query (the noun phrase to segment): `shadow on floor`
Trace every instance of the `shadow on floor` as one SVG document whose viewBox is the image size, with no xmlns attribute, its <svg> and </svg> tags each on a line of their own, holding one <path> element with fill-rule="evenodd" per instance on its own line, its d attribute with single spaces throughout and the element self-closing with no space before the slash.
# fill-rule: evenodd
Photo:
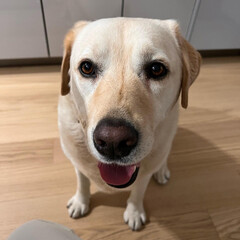
<svg viewBox="0 0 240 240">
<path fill-rule="evenodd" d="M 171 173 L 171 180 L 166 185 L 162 186 L 151 180 L 145 195 L 144 205 L 150 222 L 146 225 L 146 229 L 154 223 L 153 229 L 161 234 L 161 229 L 169 229 L 170 235 L 182 240 L 191 239 L 219 239 L 208 211 L 210 209 L 222 208 L 233 205 L 236 200 L 234 194 L 238 187 L 233 185 L 234 177 L 231 173 L 235 160 L 230 156 L 226 154 L 208 140 L 200 136 L 194 132 L 183 128 L 179 128 L 177 133 L 169 159 L 169 165 Z M 92 195 L 91 209 L 101 205 L 125 208 L 129 192 L 123 192 L 115 194 L 107 194 L 99 192 Z M 167 235 L 162 239 L 169 239 Z"/>
</svg>

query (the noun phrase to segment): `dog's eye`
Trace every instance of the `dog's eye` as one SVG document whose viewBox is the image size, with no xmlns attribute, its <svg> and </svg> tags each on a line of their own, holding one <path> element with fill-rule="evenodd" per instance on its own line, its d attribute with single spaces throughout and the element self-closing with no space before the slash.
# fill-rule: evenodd
<svg viewBox="0 0 240 240">
<path fill-rule="evenodd" d="M 84 77 L 89 78 L 95 78 L 96 76 L 96 68 L 94 64 L 89 60 L 85 60 L 87 61 L 84 61 L 80 64 L 79 69 L 80 72 Z"/>
<path fill-rule="evenodd" d="M 167 67 L 162 63 L 160 62 L 154 61 L 156 62 L 150 62 L 152 63 L 148 64 L 145 70 L 146 72 L 147 78 L 155 80 L 160 80 L 162 79 L 167 75 L 168 71 Z"/>
</svg>

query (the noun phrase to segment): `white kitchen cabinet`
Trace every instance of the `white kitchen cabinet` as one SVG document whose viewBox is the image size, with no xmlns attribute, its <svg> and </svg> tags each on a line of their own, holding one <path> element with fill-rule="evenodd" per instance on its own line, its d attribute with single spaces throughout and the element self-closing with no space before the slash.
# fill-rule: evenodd
<svg viewBox="0 0 240 240">
<path fill-rule="evenodd" d="M 193 9 L 195 1 L 191 0 L 136 0 L 124 0 L 124 16 L 129 17 L 141 17 L 145 18 L 168 19 L 175 19 L 179 21 L 182 33 L 186 36 L 188 27 Z"/>
<path fill-rule="evenodd" d="M 41 6 L 39 0 L 0 0 L 0 30 L 1 34 L 0 41 L 0 59 L 34 58 L 45 57 L 48 56 L 45 38 L 44 28 L 42 18 Z"/>
<path fill-rule="evenodd" d="M 63 50 L 63 42 L 64 36 L 67 32 L 73 25 L 76 21 L 81 20 L 95 20 L 101 18 L 119 17 L 121 14 L 122 0 L 74 0 L 66 0 L 68 1 L 60 0 L 43 0 L 44 9 L 46 21 L 48 37 L 49 44 L 50 50 L 50 56 L 55 57 L 62 56 Z"/>
<path fill-rule="evenodd" d="M 200 6 L 198 12 L 190 41 L 197 49 L 202 50 L 225 49 L 240 49 L 240 0 L 203 0 L 200 2 Z"/>
</svg>

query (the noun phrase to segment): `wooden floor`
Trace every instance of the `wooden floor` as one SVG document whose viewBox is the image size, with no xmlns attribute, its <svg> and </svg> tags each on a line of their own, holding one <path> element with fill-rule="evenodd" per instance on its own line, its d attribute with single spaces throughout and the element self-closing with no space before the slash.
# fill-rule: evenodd
<svg viewBox="0 0 240 240">
<path fill-rule="evenodd" d="M 83 240 L 114 239 L 122 240 L 131 239 L 194 240 L 240 239 L 240 57 L 230 58 L 204 59 L 201 74 L 191 89 L 189 106 L 188 110 L 181 110 L 179 127 L 169 160 L 172 177 L 169 183 L 165 186 L 159 186 L 152 180 L 145 196 L 145 206 L 150 221 L 141 232 L 131 232 L 128 226 L 124 224 L 122 218 L 128 193 L 121 193 L 114 195 L 108 195 L 98 192 L 92 187 L 91 213 L 84 218 L 76 220 L 69 219 L 65 206 L 67 201 L 75 192 L 76 182 L 73 168 L 61 151 L 59 144 L 59 137 L 57 127 L 57 103 L 60 81 L 60 66 L 38 67 L 6 68 L 0 69 L 0 239 L 5 240 L 12 231 L 22 224 L 33 219 L 43 219 L 59 223 L 73 229 Z"/>
</svg>

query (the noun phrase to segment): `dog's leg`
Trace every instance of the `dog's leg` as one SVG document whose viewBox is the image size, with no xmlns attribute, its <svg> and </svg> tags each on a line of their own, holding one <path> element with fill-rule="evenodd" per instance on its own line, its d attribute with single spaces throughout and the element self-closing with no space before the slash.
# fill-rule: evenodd
<svg viewBox="0 0 240 240">
<path fill-rule="evenodd" d="M 79 170 L 75 168 L 76 173 L 77 177 L 77 190 L 75 195 L 69 200 L 67 205 L 68 211 L 70 217 L 75 219 L 84 216 L 89 210 L 90 190 L 90 183 L 89 179 L 82 174 Z"/>
<path fill-rule="evenodd" d="M 143 201 L 144 195 L 150 179 L 152 175 L 147 175 L 137 182 L 135 186 L 131 192 L 130 196 L 127 202 L 127 207 L 124 213 L 124 219 L 125 223 L 127 223 L 131 229 L 135 231 L 141 229 L 142 225 L 146 223 L 146 214 L 143 205 Z"/>
<path fill-rule="evenodd" d="M 164 157 L 163 163 L 160 168 L 157 172 L 153 174 L 154 179 L 160 184 L 165 184 L 169 181 L 170 177 L 170 172 L 167 165 L 167 162 L 169 154 L 170 151 L 168 151 L 166 155 Z"/>
</svg>

